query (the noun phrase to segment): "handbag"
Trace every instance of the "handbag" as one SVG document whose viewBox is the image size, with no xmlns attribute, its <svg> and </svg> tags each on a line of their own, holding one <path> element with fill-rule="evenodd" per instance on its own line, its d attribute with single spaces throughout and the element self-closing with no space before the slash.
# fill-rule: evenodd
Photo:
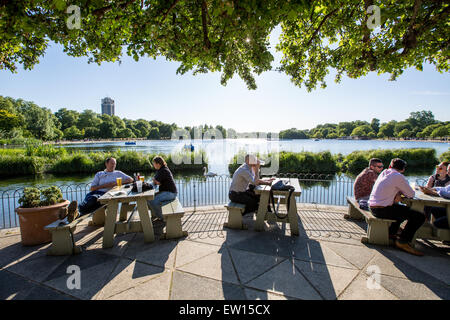
<svg viewBox="0 0 450 320">
<path fill-rule="evenodd" d="M 289 212 L 290 204 L 290 199 L 292 195 L 292 194 L 295 190 L 295 186 L 289 185 L 289 180 L 280 180 L 271 186 L 269 198 L 269 207 L 271 202 L 272 203 L 273 211 L 276 216 L 280 219 L 284 219 L 289 215 L 280 216 L 277 211 L 275 207 L 275 203 L 273 193 L 273 191 L 289 191 L 289 194 L 287 198 L 287 204 L 286 202 L 287 207 L 287 211 Z"/>
<path fill-rule="evenodd" d="M 154 189 L 153 185 L 149 183 L 145 182 L 143 182 L 142 185 L 142 192 L 143 192 Z M 136 182 L 133 183 L 132 192 L 138 192 L 137 187 L 137 186 Z"/>
</svg>

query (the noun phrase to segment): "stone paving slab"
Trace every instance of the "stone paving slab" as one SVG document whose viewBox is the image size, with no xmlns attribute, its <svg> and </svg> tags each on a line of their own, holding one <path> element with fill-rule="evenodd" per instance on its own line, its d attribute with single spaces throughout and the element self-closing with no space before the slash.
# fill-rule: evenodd
<svg viewBox="0 0 450 320">
<path fill-rule="evenodd" d="M 137 287 L 141 284 L 150 280 L 161 276 L 167 273 L 164 268 L 150 265 L 126 258 L 122 258 L 112 273 L 107 280 L 105 285 L 95 299 L 107 299 L 131 288 Z"/>
<path fill-rule="evenodd" d="M 423 272 L 441 281 L 450 286 L 450 260 L 448 257 L 431 255 L 430 251 L 425 256 L 421 257 L 411 255 L 405 252 L 393 249 L 384 249 L 383 251 L 387 253 L 392 257 L 392 255 L 401 260 L 406 264 L 413 266 Z"/>
<path fill-rule="evenodd" d="M 196 242 L 187 240 L 188 241 L 182 241 L 178 243 L 176 258 L 176 268 L 179 268 L 194 261 L 202 258 L 213 253 L 219 253 L 220 247 L 213 245 L 201 243 Z"/>
<path fill-rule="evenodd" d="M 300 300 L 295 298 L 294 298 L 283 295 L 271 293 L 271 292 L 262 291 L 246 288 L 245 291 L 246 296 L 248 300 Z"/>
<path fill-rule="evenodd" d="M 128 258 L 134 260 L 134 259 L 141 262 L 161 267 L 169 268 L 173 268 L 175 256 L 175 252 L 177 245 L 177 241 L 167 240 L 161 241 L 157 241 L 150 243 L 145 243 L 143 233 L 138 233 L 126 250 L 123 255 Z"/>
<path fill-rule="evenodd" d="M 336 267 L 336 266 L 320 264 L 316 263 L 299 261 L 295 260 L 295 265 L 297 269 L 301 271 L 302 275 L 311 283 L 314 288 L 319 291 L 320 295 L 325 299 L 330 300 L 335 300 L 353 280 L 358 274 L 360 270 Z"/>
<path fill-rule="evenodd" d="M 368 282 L 369 276 L 361 274 L 354 280 L 338 298 L 340 300 L 398 300 L 398 298 L 390 292 L 381 286 L 376 289 L 372 286 L 368 286 Z"/>
<path fill-rule="evenodd" d="M 237 285 L 229 283 L 202 277 L 178 271 L 173 272 L 172 286 L 170 299 L 173 300 L 246 300 L 244 289 Z"/>
<path fill-rule="evenodd" d="M 112 255 L 88 252 L 84 252 L 84 253 L 70 257 L 45 279 L 44 284 L 60 291 L 81 299 L 91 299 L 95 297 L 104 286 L 109 276 L 115 268 L 121 258 L 112 256 Z M 68 266 L 79 266 L 81 275 L 80 289 L 70 289 L 67 284 L 72 274 L 68 273 Z"/>
<path fill-rule="evenodd" d="M 298 204 L 300 236 L 291 236 L 289 223 L 266 223 L 262 232 L 254 231 L 255 215 L 244 215 L 243 220 L 249 226 L 249 230 L 236 230 L 222 227 L 227 218 L 227 213 L 222 206 L 201 207 L 194 212 L 189 208 L 182 220 L 183 228 L 190 233 L 187 237 L 171 240 L 158 240 L 162 230 L 155 230 L 156 242 L 144 243 L 143 233 L 119 235 L 115 237 L 114 248 L 102 249 L 103 228 L 87 226 L 87 220 L 78 226 L 75 236 L 78 245 L 83 246 L 83 253 L 73 256 L 53 257 L 45 255 L 50 244 L 28 247 L 21 246 L 19 228 L 0 231 L 0 298 L 5 299 L 117 299 L 205 299 L 209 300 L 236 299 L 264 300 L 281 299 L 369 299 L 450 299 L 450 288 L 449 284 L 450 248 L 440 242 L 418 241 L 416 247 L 425 252 L 425 257 L 412 256 L 395 248 L 362 244 L 359 239 L 365 232 L 365 223 L 342 219 L 348 208 Z M 68 289 L 67 282 L 70 276 L 66 268 L 73 265 L 81 267 L 81 289 Z M 372 276 L 369 267 L 380 267 L 380 287 L 376 289 L 367 288 Z"/>
<path fill-rule="evenodd" d="M 194 261 L 177 268 L 178 270 L 208 278 L 215 279 L 221 281 L 235 284 L 239 284 L 238 278 L 234 269 L 232 261 L 226 247 L 224 247 L 216 253 L 212 253 Z"/>
<path fill-rule="evenodd" d="M 322 298 L 317 291 L 313 288 L 308 280 L 297 270 L 292 262 L 288 260 L 286 260 L 252 281 L 246 284 L 246 287 L 254 288 L 293 297 L 300 299 L 315 300 L 321 300 Z"/>
<path fill-rule="evenodd" d="M 163 272 L 161 276 L 155 277 L 148 281 L 142 283 L 132 288 L 128 289 L 108 298 L 107 300 L 168 300 L 170 296 L 170 289 L 172 278 L 172 272 Z"/>
<path fill-rule="evenodd" d="M 232 259 L 235 268 L 241 283 L 245 284 L 263 274 L 268 270 L 272 268 L 276 265 L 284 261 L 286 258 L 267 255 L 233 249 L 229 249 Z"/>
</svg>

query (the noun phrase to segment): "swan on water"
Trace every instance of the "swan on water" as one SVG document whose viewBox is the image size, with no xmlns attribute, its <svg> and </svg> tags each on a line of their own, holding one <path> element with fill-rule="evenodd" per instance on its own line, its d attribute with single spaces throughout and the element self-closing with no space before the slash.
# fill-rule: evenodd
<svg viewBox="0 0 450 320">
<path fill-rule="evenodd" d="M 203 175 L 207 177 L 212 177 L 217 176 L 217 174 L 212 172 L 207 172 L 207 168 L 205 167 L 202 169 L 204 170 L 204 174 Z"/>
</svg>

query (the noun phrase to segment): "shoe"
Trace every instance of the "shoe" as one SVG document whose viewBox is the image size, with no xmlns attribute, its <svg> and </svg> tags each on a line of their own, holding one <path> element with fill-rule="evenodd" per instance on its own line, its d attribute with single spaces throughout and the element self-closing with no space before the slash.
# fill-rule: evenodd
<svg viewBox="0 0 450 320">
<path fill-rule="evenodd" d="M 422 256 L 425 255 L 421 252 L 417 250 L 412 247 L 407 243 L 402 243 L 397 240 L 396 242 L 395 240 L 395 246 L 400 249 L 411 254 L 418 256 Z"/>
<path fill-rule="evenodd" d="M 164 220 L 158 219 L 157 220 L 153 222 L 153 227 L 156 228 L 160 228 L 160 227 L 164 228 L 166 226 L 166 222 Z"/>
<path fill-rule="evenodd" d="M 67 214 L 67 219 L 69 223 L 70 223 L 79 217 L 78 206 L 78 205 L 77 201 L 72 201 L 69 205 L 67 209 L 68 213 Z"/>
</svg>

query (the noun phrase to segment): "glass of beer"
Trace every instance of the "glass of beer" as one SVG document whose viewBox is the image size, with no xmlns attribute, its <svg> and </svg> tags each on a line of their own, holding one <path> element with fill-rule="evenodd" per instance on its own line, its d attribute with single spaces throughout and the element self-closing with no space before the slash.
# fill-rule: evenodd
<svg viewBox="0 0 450 320">
<path fill-rule="evenodd" d="M 122 178 L 120 177 L 118 178 L 116 178 L 116 182 L 118 187 L 121 187 L 122 185 Z"/>
<path fill-rule="evenodd" d="M 145 178 L 145 176 L 140 176 L 139 179 L 140 181 L 144 182 Z"/>
</svg>

